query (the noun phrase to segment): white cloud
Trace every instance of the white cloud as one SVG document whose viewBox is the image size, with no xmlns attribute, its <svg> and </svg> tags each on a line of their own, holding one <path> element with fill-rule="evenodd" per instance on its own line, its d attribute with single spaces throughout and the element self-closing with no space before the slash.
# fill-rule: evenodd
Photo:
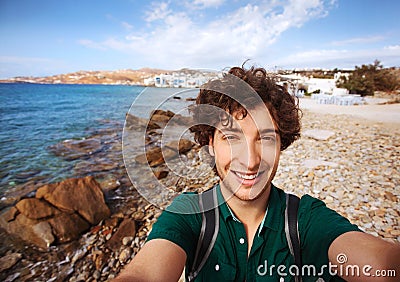
<svg viewBox="0 0 400 282">
<path fill-rule="evenodd" d="M 338 41 L 333 41 L 331 44 L 335 46 L 340 46 L 358 44 L 364 44 L 377 42 L 381 41 L 385 39 L 385 37 L 381 36 L 370 36 L 366 37 L 362 37 L 352 38 L 344 40 Z"/>
<path fill-rule="evenodd" d="M 153 2 L 149 11 L 146 12 L 146 18 L 145 20 L 149 22 L 165 19 L 172 11 L 168 9 L 168 3 L 164 2 L 159 3 Z"/>
<path fill-rule="evenodd" d="M 182 10 L 165 2 L 151 3 L 151 10 L 145 13 L 149 29 L 134 32 L 128 34 L 121 38 L 110 38 L 102 42 L 94 42 L 89 39 L 80 43 L 90 48 L 103 48 L 123 51 L 132 56 L 143 58 L 149 63 L 160 67 L 209 66 L 226 65 L 233 61 L 244 61 L 245 59 L 264 56 L 267 48 L 277 40 L 282 33 L 291 28 L 301 26 L 306 22 L 314 18 L 325 16 L 330 4 L 321 0 L 287 0 L 277 1 L 264 1 L 257 4 L 248 4 L 221 16 L 200 22 L 198 15 L 192 14 L 193 10 Z M 195 0 L 195 2 L 204 5 L 220 5 L 222 1 L 205 1 Z"/>
<path fill-rule="evenodd" d="M 121 22 L 121 24 L 126 30 L 130 30 L 133 29 L 133 26 L 127 22 L 123 22 L 125 21 Z"/>
<path fill-rule="evenodd" d="M 391 45 L 389 46 L 385 46 L 384 48 L 385 50 L 394 51 L 400 51 L 400 45 Z"/>
<path fill-rule="evenodd" d="M 117 18 L 111 14 L 106 14 L 105 16 L 108 21 L 121 25 L 125 30 L 129 31 L 133 29 L 133 26 L 129 23 L 125 21 L 122 21 Z"/>
<path fill-rule="evenodd" d="M 203 8 L 218 7 L 222 5 L 225 1 L 223 0 L 195 0 L 190 4 L 194 5 L 199 8 Z"/>
<path fill-rule="evenodd" d="M 382 62 L 385 67 L 385 62 L 400 64 L 400 45 L 389 46 L 378 49 L 349 50 L 345 49 L 338 50 L 334 49 L 328 50 L 312 50 L 296 53 L 275 61 L 274 64 L 284 67 L 324 67 L 328 68 L 341 67 L 346 67 L 351 68 L 357 65 L 367 64 L 372 63 L 376 59 Z"/>
</svg>

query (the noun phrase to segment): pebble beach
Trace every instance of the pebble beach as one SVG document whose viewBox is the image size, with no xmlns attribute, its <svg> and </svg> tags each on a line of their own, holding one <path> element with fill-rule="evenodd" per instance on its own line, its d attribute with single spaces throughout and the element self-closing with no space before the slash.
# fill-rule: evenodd
<svg viewBox="0 0 400 282">
<path fill-rule="evenodd" d="M 392 240 L 400 241 L 400 229 L 399 225 L 400 211 L 400 173 L 398 169 L 400 165 L 400 117 L 400 105 L 372 105 L 347 107 L 343 106 L 318 105 L 302 100 L 301 104 L 303 109 L 302 138 L 296 142 L 281 155 L 280 168 L 275 179 L 275 184 L 300 196 L 306 193 L 323 200 L 329 207 L 337 211 L 366 232 L 378 236 Z M 341 112 L 336 109 L 340 107 Z"/>
<path fill-rule="evenodd" d="M 340 106 L 340 110 L 328 105 L 318 105 L 309 99 L 304 98 L 299 100 L 303 112 L 302 127 L 302 137 L 281 154 L 280 165 L 274 181 L 275 185 L 287 191 L 298 195 L 309 194 L 322 200 L 331 208 L 337 211 L 366 232 L 393 241 L 400 241 L 400 229 L 399 225 L 400 211 L 400 135 L 400 104 L 388 105 Z M 22 243 L 14 241 L 5 234 L 1 235 L 4 245 L 9 243 L 2 259 L 16 262 L 6 269 L 0 269 L 0 280 L 7 281 L 106 281 L 116 276 L 121 270 L 135 255 L 144 243 L 161 210 L 144 199 L 130 183 L 125 171 L 120 153 L 120 136 L 114 132 L 108 132 L 115 142 L 113 159 L 119 164 L 111 169 L 111 182 L 116 180 L 119 184 L 115 193 L 107 202 L 110 207 L 112 214 L 110 218 L 101 222 L 83 235 L 81 239 L 63 246 L 52 247 L 45 252 L 39 251 L 33 247 L 24 247 Z M 159 181 L 175 191 L 203 190 L 213 186 L 218 179 L 210 167 L 205 164 L 206 157 L 196 146 L 184 156 L 185 162 L 193 167 L 201 176 L 200 180 L 187 180 L 171 175 Z M 122 226 L 128 226 L 130 222 L 134 222 L 134 233 L 123 233 Z M 102 170 L 102 176 L 107 175 L 107 170 Z M 189 167 L 182 167 L 183 171 Z"/>
</svg>

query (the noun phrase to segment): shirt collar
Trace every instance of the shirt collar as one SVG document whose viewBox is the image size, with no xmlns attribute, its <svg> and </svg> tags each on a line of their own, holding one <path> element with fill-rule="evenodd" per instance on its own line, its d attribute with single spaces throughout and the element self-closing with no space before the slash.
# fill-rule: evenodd
<svg viewBox="0 0 400 282">
<path fill-rule="evenodd" d="M 283 224 L 284 219 L 282 216 L 282 210 L 285 206 L 285 200 L 280 194 L 277 188 L 271 183 L 271 189 L 270 193 L 268 206 L 262 222 L 259 229 L 258 234 L 260 235 L 262 231 L 266 228 L 276 231 L 278 231 L 281 224 Z M 225 201 L 221 192 L 219 183 L 217 185 L 217 194 L 218 202 L 220 206 L 220 210 L 223 217 L 226 222 L 230 218 L 240 222 L 234 215 Z"/>
<path fill-rule="evenodd" d="M 259 237 L 264 228 L 265 227 L 277 231 L 280 223 L 280 214 L 279 209 L 281 206 L 279 194 L 276 187 L 271 184 L 271 190 L 268 205 L 262 221 L 259 228 L 258 233 Z M 229 207 L 225 201 L 222 194 L 221 189 L 219 184 L 217 184 L 217 196 L 221 214 L 226 222 L 229 219 L 233 219 L 234 221 L 241 222 L 234 214 Z"/>
<path fill-rule="evenodd" d="M 234 218 L 234 216 L 223 197 L 219 184 L 218 183 L 216 187 L 217 191 L 217 197 L 220 210 L 221 214 L 223 217 L 226 222 L 229 218 Z"/>
<path fill-rule="evenodd" d="M 284 194 L 283 193 L 279 193 L 278 188 L 276 188 L 272 183 L 271 185 L 271 189 L 269 198 L 268 209 L 268 213 L 266 216 L 263 226 L 264 227 L 268 228 L 275 231 L 278 231 L 280 227 L 283 223 L 284 222 L 283 211 L 281 210 L 285 209 L 285 197 L 280 194 Z"/>
<path fill-rule="evenodd" d="M 259 227 L 258 232 L 257 231 L 258 236 L 260 236 L 261 232 L 264 228 L 265 222 L 268 212 L 268 210 L 269 206 L 267 206 L 263 219 Z"/>
</svg>

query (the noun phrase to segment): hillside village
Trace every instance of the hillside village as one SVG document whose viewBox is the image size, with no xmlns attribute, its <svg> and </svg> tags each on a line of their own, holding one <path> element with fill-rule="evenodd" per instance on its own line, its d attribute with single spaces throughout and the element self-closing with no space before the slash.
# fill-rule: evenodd
<svg viewBox="0 0 400 282">
<path fill-rule="evenodd" d="M 80 71 L 72 73 L 41 77 L 17 77 L 0 80 L 0 83 L 27 83 L 50 84 L 93 84 L 116 85 L 134 85 L 156 87 L 198 88 L 208 80 L 217 77 L 217 72 L 202 70 L 183 69 L 174 71 L 158 69 L 143 68 L 138 70 L 96 71 Z M 278 78 L 281 84 L 286 84 L 291 92 L 295 94 L 300 90 L 310 93 L 319 90 L 325 93 L 332 93 L 335 88 L 336 81 L 340 76 L 349 74 L 349 72 L 340 72 L 322 71 L 317 71 L 278 71 L 274 73 Z"/>
<path fill-rule="evenodd" d="M 117 85 L 143 85 L 143 80 L 155 75 L 168 72 L 169 71 L 158 69 L 143 68 L 138 70 L 133 70 L 101 71 L 78 71 L 78 72 L 42 77 L 15 77 L 13 78 L 0 80 L 0 83 L 29 83 L 52 84 L 94 84 Z"/>
</svg>

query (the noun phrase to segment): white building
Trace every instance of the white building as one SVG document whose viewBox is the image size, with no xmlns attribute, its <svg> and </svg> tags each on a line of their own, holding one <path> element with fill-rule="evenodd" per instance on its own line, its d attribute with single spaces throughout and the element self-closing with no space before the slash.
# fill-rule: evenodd
<svg viewBox="0 0 400 282">
<path fill-rule="evenodd" d="M 331 94 L 336 93 L 343 93 L 343 89 L 341 90 L 337 90 L 336 83 L 338 79 L 342 76 L 348 76 L 350 73 L 341 73 L 339 72 L 335 74 L 333 79 L 310 78 L 303 76 L 299 74 L 281 75 L 282 79 L 290 84 L 289 90 L 293 91 L 297 91 L 299 85 L 301 84 L 307 87 L 307 92 L 310 93 L 314 92 L 318 90 L 321 93 Z"/>
<path fill-rule="evenodd" d="M 150 85 L 154 84 L 157 87 L 163 87 L 190 88 L 194 88 L 199 87 L 212 78 L 215 77 L 215 74 L 211 74 L 198 72 L 191 73 L 179 72 L 174 72 L 170 74 L 161 74 L 156 76 L 152 79 L 145 79 L 144 82 L 145 85 Z"/>
<path fill-rule="evenodd" d="M 315 91 L 320 90 L 320 93 L 332 94 L 334 90 L 336 87 L 336 80 L 334 79 L 324 79 L 314 78 L 310 78 L 306 83 L 306 84 L 308 87 L 308 92 L 311 93 Z"/>
</svg>

